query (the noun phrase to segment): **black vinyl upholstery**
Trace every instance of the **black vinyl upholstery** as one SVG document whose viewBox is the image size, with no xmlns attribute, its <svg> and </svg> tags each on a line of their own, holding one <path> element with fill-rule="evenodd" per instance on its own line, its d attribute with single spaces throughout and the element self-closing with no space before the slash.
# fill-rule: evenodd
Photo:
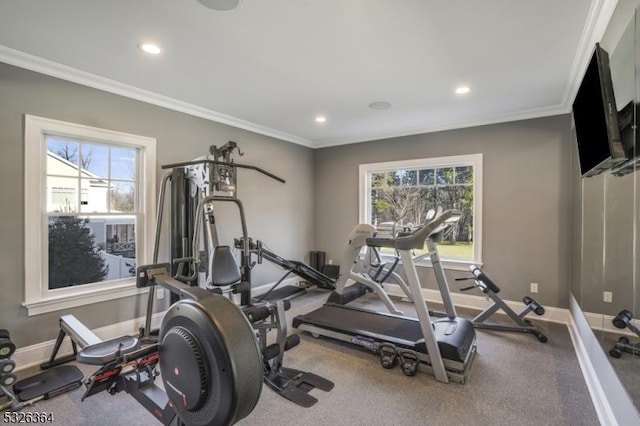
<svg viewBox="0 0 640 426">
<path fill-rule="evenodd" d="M 233 284 L 241 280 L 241 275 L 240 270 L 229 246 L 219 246 L 214 249 L 212 256 L 213 257 L 212 274 L 212 280 L 211 284 L 215 286 L 225 286 Z"/>
</svg>

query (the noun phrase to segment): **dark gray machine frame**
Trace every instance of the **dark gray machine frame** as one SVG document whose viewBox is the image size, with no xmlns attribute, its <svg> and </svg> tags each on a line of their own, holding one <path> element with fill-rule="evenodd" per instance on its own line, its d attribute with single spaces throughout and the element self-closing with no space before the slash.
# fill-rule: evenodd
<svg viewBox="0 0 640 426">
<path fill-rule="evenodd" d="M 155 296 L 155 286 L 159 285 L 169 290 L 172 304 L 182 298 L 189 297 L 193 289 L 220 293 L 240 294 L 240 307 L 249 316 L 253 317 L 252 323 L 257 332 L 264 360 L 264 382 L 281 395 L 300 405 L 307 407 L 318 401 L 307 393 L 315 387 L 329 392 L 333 387 L 333 383 L 314 374 L 282 367 L 283 353 L 298 344 L 297 336 L 291 339 L 286 336 L 286 319 L 281 305 L 254 306 L 251 294 L 251 255 L 257 254 L 260 262 L 262 256 L 271 254 L 261 250 L 261 243 L 255 244 L 248 235 L 243 203 L 237 198 L 237 168 L 243 168 L 257 171 L 281 183 L 285 180 L 258 167 L 235 163 L 231 159 L 231 153 L 238 148 L 235 142 L 230 142 L 221 148 L 211 147 L 209 156 L 192 161 L 165 165 L 162 169 L 171 169 L 163 176 L 159 199 L 153 260 L 153 264 L 138 266 L 136 282 L 138 288 L 149 287 L 146 321 L 140 337 L 144 342 L 153 343 L 158 339 L 151 332 L 151 318 Z M 243 235 L 233 243 L 240 252 L 240 266 L 227 247 L 219 245 L 214 208 L 216 202 L 230 202 L 237 206 Z M 157 264 L 163 218 L 165 195 L 170 182 L 170 231 L 171 263 Z M 278 331 L 278 345 L 266 345 L 266 333 L 273 328 Z"/>
<path fill-rule="evenodd" d="M 523 299 L 524 307 L 518 314 L 506 304 L 498 294 L 500 289 L 482 270 L 475 265 L 470 265 L 469 268 L 475 282 L 473 286 L 462 288 L 461 291 L 467 291 L 474 288 L 480 288 L 485 295 L 492 300 L 492 304 L 474 318 L 473 317 L 472 322 L 475 328 L 517 332 L 530 333 L 536 336 L 540 342 L 545 343 L 548 341 L 548 337 L 539 330 L 529 319 L 525 318 L 531 311 L 537 315 L 544 315 L 545 309 L 533 299 L 527 295 Z M 516 324 L 510 325 L 485 322 L 500 309 Z M 459 278 L 455 280 L 464 280 L 468 278 Z"/>
<path fill-rule="evenodd" d="M 169 241 L 171 261 L 169 267 L 171 276 L 189 285 L 207 288 L 207 281 L 212 275 L 210 262 L 212 249 L 219 246 L 213 202 L 230 202 L 237 206 L 240 219 L 242 235 L 237 245 L 240 249 L 240 269 L 243 282 L 251 283 L 251 240 L 248 235 L 243 204 L 237 197 L 237 168 L 254 170 L 284 184 L 285 180 L 256 166 L 236 163 L 230 158 L 234 150 L 243 155 L 235 142 L 230 141 L 222 147 L 211 146 L 209 155 L 192 161 L 164 165 L 161 169 L 170 170 L 162 176 L 156 220 L 156 228 L 152 264 L 157 264 L 167 186 L 170 186 L 170 228 Z M 145 323 L 140 335 L 143 342 L 150 343 L 156 340 L 151 330 L 151 321 L 155 296 L 155 286 L 150 282 Z M 237 290 L 240 296 L 242 306 L 251 303 L 251 289 L 249 285 Z M 171 292 L 171 303 L 175 303 L 179 297 Z M 207 237 L 200 240 L 200 227 Z"/>
</svg>

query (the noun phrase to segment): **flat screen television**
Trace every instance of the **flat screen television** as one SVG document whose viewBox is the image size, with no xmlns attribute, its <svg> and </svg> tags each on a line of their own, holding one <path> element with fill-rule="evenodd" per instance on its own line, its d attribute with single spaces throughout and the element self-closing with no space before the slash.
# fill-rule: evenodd
<svg viewBox="0 0 640 426">
<path fill-rule="evenodd" d="M 584 177 L 596 175 L 627 160 L 621 137 L 610 69 L 608 53 L 597 43 L 595 49 L 573 104 L 573 116 L 575 125 L 578 148 L 581 175 Z"/>
</svg>

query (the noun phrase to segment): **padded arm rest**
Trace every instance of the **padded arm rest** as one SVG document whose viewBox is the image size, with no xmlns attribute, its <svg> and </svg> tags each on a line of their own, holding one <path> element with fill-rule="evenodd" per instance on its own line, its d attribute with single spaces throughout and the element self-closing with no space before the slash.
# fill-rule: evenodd
<svg viewBox="0 0 640 426">
<path fill-rule="evenodd" d="M 141 347 L 138 338 L 131 336 L 123 336 L 117 338 L 105 341 L 92 345 L 84 347 L 77 355 L 76 360 L 81 363 L 93 365 L 103 365 L 115 361 L 117 356 L 121 356 L 134 351 Z"/>
</svg>

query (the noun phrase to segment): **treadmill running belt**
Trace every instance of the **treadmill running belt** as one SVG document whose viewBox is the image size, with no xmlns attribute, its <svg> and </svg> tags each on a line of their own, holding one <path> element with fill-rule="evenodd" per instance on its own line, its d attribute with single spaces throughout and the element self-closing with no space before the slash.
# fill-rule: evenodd
<svg viewBox="0 0 640 426">
<path fill-rule="evenodd" d="M 293 326 L 297 328 L 302 324 L 307 324 L 340 333 L 371 338 L 375 340 L 387 342 L 423 353 L 427 353 L 425 342 L 418 320 L 338 305 L 326 304 L 320 308 L 307 314 L 294 317 Z M 465 358 L 473 343 L 475 336 L 472 324 L 468 320 L 459 318 L 451 319 L 445 318 L 432 321 L 439 347 L 442 357 L 454 361 L 464 362 Z"/>
</svg>

